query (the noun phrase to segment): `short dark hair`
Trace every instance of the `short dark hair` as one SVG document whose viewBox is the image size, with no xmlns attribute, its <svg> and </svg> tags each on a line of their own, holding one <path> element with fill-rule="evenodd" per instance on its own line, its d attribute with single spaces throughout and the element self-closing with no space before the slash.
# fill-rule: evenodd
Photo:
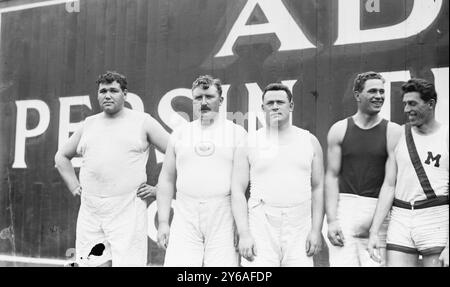
<svg viewBox="0 0 450 287">
<path fill-rule="evenodd" d="M 436 103 L 437 101 L 437 95 L 434 84 L 431 83 L 423 79 L 417 78 L 412 78 L 402 85 L 401 90 L 402 88 L 402 98 L 406 93 L 413 92 L 418 92 L 420 95 L 420 97 L 423 101 L 427 102 L 431 100 L 431 99 L 435 100 Z"/>
<path fill-rule="evenodd" d="M 264 90 L 262 95 L 262 99 L 264 102 L 264 97 L 267 92 L 270 91 L 285 91 L 288 97 L 289 102 L 293 102 L 293 97 L 292 93 L 287 86 L 279 83 L 272 83 L 268 85 L 267 85 Z"/>
<path fill-rule="evenodd" d="M 199 76 L 193 83 L 192 86 L 192 90 L 193 90 L 198 87 L 200 87 L 203 89 L 209 89 L 209 87 L 214 85 L 216 88 L 218 92 L 219 96 L 222 96 L 222 90 L 221 83 L 220 79 L 216 78 L 211 77 L 213 76 L 207 75 L 201 75 L 203 76 Z"/>
<path fill-rule="evenodd" d="M 366 72 L 358 74 L 354 81 L 353 91 L 356 92 L 361 92 L 364 88 L 365 83 L 367 80 L 376 79 L 380 79 L 384 84 L 385 80 L 381 74 L 373 71 L 370 71 Z"/>
<path fill-rule="evenodd" d="M 127 80 L 125 76 L 115 71 L 108 71 L 104 74 L 99 75 L 99 76 L 96 82 L 97 85 L 104 84 L 110 84 L 116 81 L 119 83 L 122 90 L 126 90 L 127 88 Z"/>
</svg>

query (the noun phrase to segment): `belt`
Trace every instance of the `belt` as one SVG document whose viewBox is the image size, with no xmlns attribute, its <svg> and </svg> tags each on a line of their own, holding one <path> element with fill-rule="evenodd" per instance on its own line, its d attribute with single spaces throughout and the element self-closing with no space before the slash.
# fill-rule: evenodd
<svg viewBox="0 0 450 287">
<path fill-rule="evenodd" d="M 422 200 L 411 203 L 394 198 L 393 206 L 401 208 L 413 210 L 416 209 L 421 209 L 438 206 L 443 205 L 448 205 L 449 203 L 449 197 L 447 196 L 439 196 L 435 198 Z"/>
</svg>

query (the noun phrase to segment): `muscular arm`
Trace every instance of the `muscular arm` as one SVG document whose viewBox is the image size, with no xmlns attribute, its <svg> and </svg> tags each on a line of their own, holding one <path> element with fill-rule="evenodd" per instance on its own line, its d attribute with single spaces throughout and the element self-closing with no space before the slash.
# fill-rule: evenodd
<svg viewBox="0 0 450 287">
<path fill-rule="evenodd" d="M 169 136 L 168 132 L 164 129 L 160 123 L 152 117 L 150 116 L 145 119 L 144 125 L 147 136 L 148 141 L 152 144 L 161 152 L 165 153 L 167 147 Z"/>
<path fill-rule="evenodd" d="M 397 172 L 397 164 L 395 160 L 395 156 L 394 152 L 400 136 L 401 134 L 401 127 L 394 123 L 389 123 L 387 133 L 387 149 L 388 157 L 385 166 L 385 176 L 378 200 L 372 224 L 370 229 L 370 233 L 377 233 L 381 225 L 389 211 L 393 203 Z"/>
<path fill-rule="evenodd" d="M 249 183 L 249 167 L 247 143 L 242 146 L 237 147 L 234 154 L 231 187 L 231 193 L 232 211 L 239 237 L 239 244 L 238 242 L 239 253 L 245 258 L 251 262 L 257 254 L 255 243 L 253 238 L 249 230 L 248 210 L 246 197 L 244 196 Z"/>
<path fill-rule="evenodd" d="M 324 215 L 324 195 L 323 191 L 324 181 L 324 177 L 323 156 L 322 149 L 319 142 L 315 136 L 311 136 L 311 140 L 314 150 L 314 155 L 312 163 L 312 173 L 311 177 L 312 193 L 311 213 L 312 219 L 311 230 L 307 237 L 306 244 L 306 252 L 308 256 L 312 256 L 316 254 L 320 251 L 322 244 L 322 235 L 321 233 Z"/>
<path fill-rule="evenodd" d="M 249 233 L 248 222 L 248 216 L 247 201 L 245 195 L 245 193 L 249 183 L 249 164 L 247 156 L 247 149 L 243 147 L 238 147 L 234 154 L 232 175 L 231 184 L 231 193 L 232 211 L 236 224 L 239 235 L 241 235 Z"/>
<path fill-rule="evenodd" d="M 389 123 L 387 133 L 387 147 L 388 157 L 385 166 L 385 177 L 380 192 L 376 208 L 369 233 L 370 235 L 368 246 L 369 252 L 373 260 L 380 262 L 381 258 L 374 253 L 374 249 L 378 247 L 378 232 L 393 203 L 397 172 L 397 165 L 394 152 L 399 138 L 401 134 L 401 127 L 394 123 Z"/>
<path fill-rule="evenodd" d="M 84 128 L 81 128 L 75 132 L 64 145 L 63 147 L 59 149 L 55 155 L 55 166 L 65 183 L 67 187 L 74 195 L 79 194 L 80 183 L 76 176 L 71 160 L 76 154 L 76 150 L 82 134 Z"/>
<path fill-rule="evenodd" d="M 159 224 L 158 231 L 158 243 L 161 247 L 166 248 L 168 243 L 169 235 L 169 220 L 171 205 L 172 200 L 175 192 L 176 174 L 176 157 L 173 144 L 170 140 L 166 150 L 165 157 L 161 172 L 158 179 L 157 198 L 158 220 Z"/>
<path fill-rule="evenodd" d="M 324 216 L 324 175 L 323 158 L 323 154 L 322 149 L 319 142 L 316 137 L 312 136 L 312 141 L 314 149 L 314 156 L 312 164 L 312 181 L 311 179 L 312 187 L 312 230 L 315 232 L 320 233 L 322 229 L 323 220 Z"/>
</svg>

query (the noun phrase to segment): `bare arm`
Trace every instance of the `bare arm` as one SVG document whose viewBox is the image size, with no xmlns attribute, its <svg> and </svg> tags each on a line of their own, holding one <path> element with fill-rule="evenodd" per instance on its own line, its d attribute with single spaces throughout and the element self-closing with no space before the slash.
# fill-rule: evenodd
<svg viewBox="0 0 450 287">
<path fill-rule="evenodd" d="M 232 174 L 231 189 L 232 211 L 236 224 L 239 235 L 249 234 L 248 221 L 248 216 L 247 201 L 245 195 L 245 193 L 249 183 L 249 164 L 247 156 L 247 152 L 246 148 L 242 147 L 238 147 L 234 154 Z"/>
<path fill-rule="evenodd" d="M 325 179 L 325 206 L 328 228 L 327 236 L 332 244 L 338 246 L 343 246 L 344 242 L 344 237 L 337 218 L 337 213 L 339 197 L 339 192 L 338 177 L 341 169 L 342 155 L 342 149 L 341 145 L 348 125 L 345 119 L 334 124 L 330 129 L 327 139 L 328 144 L 327 157 L 327 169 Z"/>
<path fill-rule="evenodd" d="M 250 168 L 248 158 L 248 153 L 247 142 L 243 146 L 237 147 L 234 154 L 232 174 L 231 189 L 232 212 L 237 228 L 239 239 L 238 247 L 240 255 L 252 262 L 257 254 L 256 246 L 253 238 L 249 230 L 248 209 L 245 193 L 249 183 L 249 176 Z"/>
<path fill-rule="evenodd" d="M 322 149 L 319 142 L 316 137 L 313 136 L 312 139 L 314 150 L 314 156 L 312 166 L 312 224 L 312 231 L 320 233 L 322 229 L 323 220 L 324 216 L 324 177 L 323 154 Z"/>
<path fill-rule="evenodd" d="M 55 166 L 65 183 L 67 187 L 73 195 L 79 195 L 81 192 L 80 184 L 78 179 L 76 176 L 74 168 L 71 162 L 71 159 L 76 156 L 76 150 L 82 134 L 84 128 L 81 128 L 72 135 L 63 147 L 59 149 L 55 155 Z"/>
<path fill-rule="evenodd" d="M 337 220 L 337 208 L 338 204 L 339 192 L 338 178 L 341 168 L 342 147 L 341 146 L 343 138 L 345 134 L 346 126 L 346 121 L 340 121 L 333 125 L 330 129 L 327 139 L 328 146 L 327 153 L 327 168 L 325 182 L 325 204 L 326 210 L 327 222 L 330 223 Z"/>
<path fill-rule="evenodd" d="M 153 117 L 150 116 L 145 119 L 144 125 L 147 136 L 148 141 L 152 144 L 161 152 L 165 153 L 166 151 L 167 146 L 169 138 L 169 134 L 162 126 L 158 121 L 153 118 Z"/>
<path fill-rule="evenodd" d="M 164 161 L 161 172 L 159 176 L 157 192 L 157 197 L 158 219 L 159 224 L 158 229 L 158 243 L 161 247 L 166 248 L 168 243 L 169 237 L 169 219 L 171 207 L 171 203 L 175 192 L 176 174 L 176 157 L 174 147 L 172 141 L 169 141 L 166 152 Z"/>
<path fill-rule="evenodd" d="M 312 165 L 312 176 L 311 180 L 312 188 L 312 204 L 311 208 L 312 216 L 312 224 L 311 231 L 308 237 L 306 245 L 306 251 L 308 256 L 312 256 L 316 254 L 320 251 L 322 243 L 322 237 L 321 233 L 324 215 L 324 178 L 323 155 L 322 149 L 319 142 L 315 136 L 311 136 L 311 140 L 313 145 L 314 151 L 314 155 Z"/>
<path fill-rule="evenodd" d="M 370 235 L 368 249 L 373 260 L 380 262 L 381 258 L 374 253 L 374 249 L 378 248 L 378 232 L 393 203 L 397 172 L 397 164 L 395 160 L 395 148 L 398 142 L 398 140 L 401 134 L 401 129 L 397 124 L 389 123 L 387 139 L 387 147 L 388 157 L 385 166 L 385 177 L 380 192 L 370 231 L 369 230 Z"/>
</svg>

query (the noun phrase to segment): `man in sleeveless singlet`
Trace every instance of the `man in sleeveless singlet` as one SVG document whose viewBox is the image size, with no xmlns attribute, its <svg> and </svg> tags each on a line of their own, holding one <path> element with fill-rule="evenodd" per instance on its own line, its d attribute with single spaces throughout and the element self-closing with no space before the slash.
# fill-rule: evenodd
<svg viewBox="0 0 450 287">
<path fill-rule="evenodd" d="M 98 77 L 98 99 L 102 112 L 86 118 L 81 128 L 72 135 L 68 141 L 55 155 L 56 167 L 67 186 L 74 196 L 80 196 L 81 204 L 77 219 L 76 236 L 76 261 L 81 266 L 147 266 L 147 199 L 156 195 L 155 188 L 147 184 L 146 165 L 149 153 L 149 145 L 154 144 L 157 149 L 164 152 L 168 141 L 168 134 L 160 124 L 148 114 L 132 110 L 125 107 L 127 92 L 127 81 L 124 76 L 115 72 L 108 72 Z M 78 181 L 71 160 L 77 154 L 83 156 Z"/>
<path fill-rule="evenodd" d="M 165 158 L 158 182 L 157 198 L 158 208 L 158 244 L 166 250 L 164 266 L 198 267 L 221 266 L 238 266 L 238 256 L 235 246 L 235 229 L 231 209 L 231 177 L 233 157 L 236 148 L 245 138 L 246 132 L 242 127 L 220 117 L 219 110 L 223 100 L 220 80 L 207 76 L 201 76 L 194 81 L 192 88 L 193 106 L 194 115 L 197 119 L 173 131 L 170 138 Z M 173 219 L 169 228 L 170 209 L 175 190 L 176 194 Z"/>
<path fill-rule="evenodd" d="M 324 213 L 323 200 L 323 154 L 317 138 L 305 130 L 292 125 L 290 119 L 294 105 L 291 91 L 286 86 L 279 84 L 270 84 L 265 89 L 262 96 L 266 127 L 259 129 L 254 138 L 250 137 L 245 145 L 237 149 L 235 155 L 232 182 L 232 208 L 239 236 L 239 250 L 243 266 L 268 266 L 275 267 L 286 266 L 313 267 L 313 256 L 319 252 L 321 247 L 321 232 Z M 245 193 L 250 180 L 250 197 L 247 204 Z"/>
<path fill-rule="evenodd" d="M 392 156 L 395 139 L 400 134 L 400 127 L 396 124 L 383 119 L 379 114 L 384 102 L 384 80 L 379 73 L 371 72 L 365 72 L 357 76 L 354 82 L 354 94 L 357 104 L 357 112 L 353 116 L 335 123 L 330 129 L 328 135 L 328 146 L 327 169 L 325 183 L 325 194 L 326 212 L 328 229 L 330 266 L 380 266 L 372 261 L 366 251 L 370 227 L 375 209 L 378 196 L 384 178 L 387 159 Z M 385 239 L 388 219 L 386 218 L 380 231 L 380 246 L 385 247 Z M 384 255 L 382 255 L 383 261 L 380 265 L 384 265 Z"/>
<path fill-rule="evenodd" d="M 433 84 L 421 79 L 411 79 L 402 86 L 404 109 L 408 121 L 395 148 L 395 156 L 387 167 L 386 175 L 377 205 L 376 211 L 370 231 L 370 238 L 368 246 L 369 253 L 374 260 L 378 260 L 376 252 L 379 248 L 378 244 L 378 233 L 382 220 L 390 210 L 391 218 L 387 234 L 387 266 L 417 266 L 421 254 L 423 266 L 449 266 L 449 160 L 449 127 L 435 120 L 435 109 L 437 101 L 437 95 Z M 410 132 L 416 149 L 418 157 L 410 156 L 408 146 L 411 142 L 411 137 L 406 135 Z M 421 173 L 420 180 L 413 163 L 413 161 L 422 165 L 425 176 Z"/>
</svg>

